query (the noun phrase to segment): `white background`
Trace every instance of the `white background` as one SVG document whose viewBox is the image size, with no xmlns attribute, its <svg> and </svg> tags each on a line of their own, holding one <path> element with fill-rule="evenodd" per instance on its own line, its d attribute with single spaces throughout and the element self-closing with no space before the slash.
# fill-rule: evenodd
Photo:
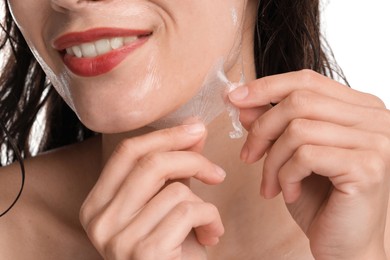
<svg viewBox="0 0 390 260">
<path fill-rule="evenodd" d="M 390 68 L 390 0 L 321 0 L 323 13 L 323 30 L 333 50 L 339 64 L 342 68 L 352 88 L 377 95 L 385 102 L 388 108 L 390 108 Z"/>
<path fill-rule="evenodd" d="M 343 70 L 352 88 L 371 93 L 381 98 L 390 109 L 390 0 L 322 0 L 323 4 L 323 25 L 324 32 L 334 52 L 336 59 Z"/>
</svg>

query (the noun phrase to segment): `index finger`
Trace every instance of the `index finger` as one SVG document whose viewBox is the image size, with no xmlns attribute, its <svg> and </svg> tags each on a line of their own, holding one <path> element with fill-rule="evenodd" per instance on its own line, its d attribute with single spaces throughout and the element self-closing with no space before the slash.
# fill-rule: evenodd
<svg viewBox="0 0 390 260">
<path fill-rule="evenodd" d="M 251 108 L 278 103 L 297 90 L 308 90 L 326 96 L 331 97 L 350 104 L 374 107 L 384 107 L 384 103 L 378 98 L 372 95 L 354 90 L 338 82 L 311 70 L 302 70 L 300 71 L 292 72 L 264 77 L 248 83 L 244 86 L 238 88 L 229 94 L 229 98 L 233 104 L 240 108 Z"/>
<path fill-rule="evenodd" d="M 201 123 L 194 123 L 196 124 L 185 125 L 153 132 L 145 135 L 123 140 L 117 147 L 107 162 L 103 169 L 99 179 L 85 201 L 84 207 L 88 201 L 89 206 L 98 210 L 110 201 L 140 158 L 150 153 L 169 151 L 174 151 L 190 149 L 198 143 L 202 141 L 206 131 L 205 126 Z"/>
</svg>

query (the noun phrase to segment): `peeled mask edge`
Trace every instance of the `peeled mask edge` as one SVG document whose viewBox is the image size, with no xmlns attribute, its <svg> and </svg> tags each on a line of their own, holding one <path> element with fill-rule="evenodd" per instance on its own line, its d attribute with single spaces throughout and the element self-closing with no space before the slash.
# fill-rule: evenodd
<svg viewBox="0 0 390 260">
<path fill-rule="evenodd" d="M 240 114 L 239 109 L 233 106 L 228 97 L 228 93 L 245 83 L 245 78 L 244 73 L 241 73 L 241 78 L 239 82 L 235 83 L 229 81 L 224 70 L 224 60 L 220 58 L 210 70 L 205 79 L 199 92 L 185 104 L 175 111 L 153 122 L 149 126 L 156 129 L 161 129 L 173 127 L 181 124 L 191 118 L 197 118 L 207 125 L 213 121 L 218 116 L 225 111 L 227 111 L 232 123 L 232 131 L 230 131 L 229 135 L 231 139 L 237 139 L 243 137 L 243 127 L 239 119 Z"/>
</svg>

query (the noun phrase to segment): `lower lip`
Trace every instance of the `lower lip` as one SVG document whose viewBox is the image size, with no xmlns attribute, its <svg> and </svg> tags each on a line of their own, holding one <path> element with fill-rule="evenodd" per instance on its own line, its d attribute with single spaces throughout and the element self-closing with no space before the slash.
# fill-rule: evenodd
<svg viewBox="0 0 390 260">
<path fill-rule="evenodd" d="M 63 60 L 65 65 L 75 74 L 79 76 L 86 77 L 93 77 L 101 75 L 109 72 L 121 63 L 125 58 L 142 45 L 147 41 L 149 37 L 142 37 L 135 42 L 129 45 L 126 45 L 120 48 L 99 56 L 91 58 L 79 58 L 72 55 L 67 54 L 63 55 Z"/>
</svg>

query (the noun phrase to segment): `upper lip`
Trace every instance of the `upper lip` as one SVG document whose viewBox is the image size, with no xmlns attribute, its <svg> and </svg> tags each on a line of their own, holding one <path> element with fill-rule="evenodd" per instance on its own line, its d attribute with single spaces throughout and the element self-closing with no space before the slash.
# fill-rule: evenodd
<svg viewBox="0 0 390 260">
<path fill-rule="evenodd" d="M 53 48 L 61 51 L 67 48 L 85 43 L 90 42 L 96 41 L 100 39 L 117 37 L 144 36 L 152 35 L 152 31 L 148 30 L 137 30 L 118 28 L 95 28 L 84 31 L 66 33 L 61 35 L 54 40 L 52 44 Z"/>
</svg>

